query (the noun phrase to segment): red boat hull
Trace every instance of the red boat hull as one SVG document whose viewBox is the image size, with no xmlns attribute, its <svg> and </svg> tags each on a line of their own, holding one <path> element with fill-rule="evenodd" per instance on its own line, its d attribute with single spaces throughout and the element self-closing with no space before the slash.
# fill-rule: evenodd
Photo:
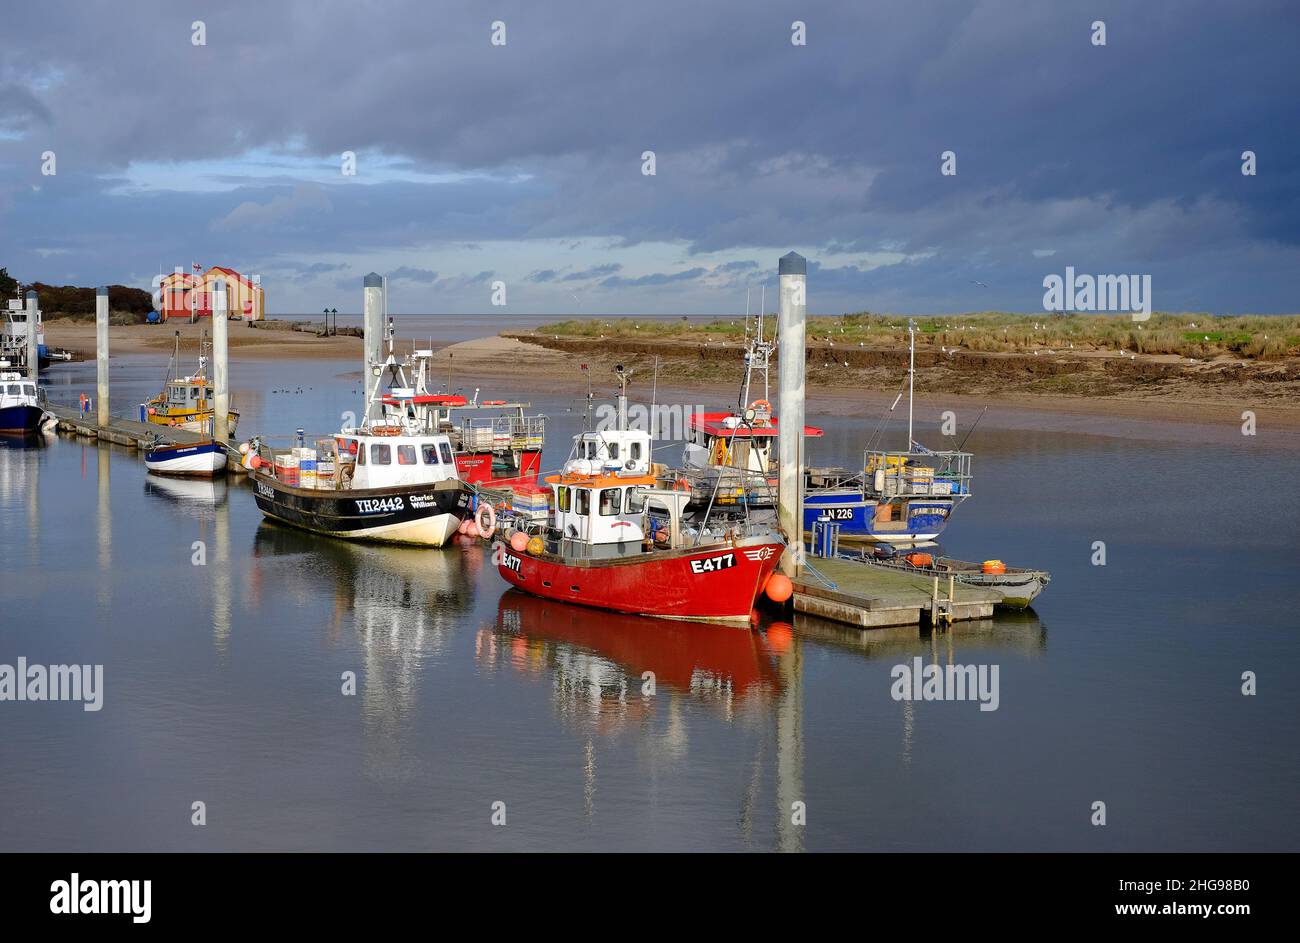
<svg viewBox="0 0 1300 943">
<path fill-rule="evenodd" d="M 568 561 L 552 555 L 534 556 L 516 553 L 500 542 L 494 544 L 493 558 L 502 577 L 513 586 L 537 596 L 626 613 L 678 619 L 720 621 L 747 621 L 756 599 L 781 556 L 785 545 L 768 539 L 753 539 L 732 545 L 717 545 L 688 550 L 660 551 L 634 556 L 603 560 Z"/>
<path fill-rule="evenodd" d="M 477 484 L 482 483 L 508 484 L 515 483 L 535 483 L 540 469 L 541 451 L 524 451 L 519 453 L 519 470 L 512 470 L 510 474 L 497 477 L 494 467 L 494 457 L 492 453 L 478 453 L 458 452 L 455 456 L 458 475 L 463 481 Z"/>
</svg>

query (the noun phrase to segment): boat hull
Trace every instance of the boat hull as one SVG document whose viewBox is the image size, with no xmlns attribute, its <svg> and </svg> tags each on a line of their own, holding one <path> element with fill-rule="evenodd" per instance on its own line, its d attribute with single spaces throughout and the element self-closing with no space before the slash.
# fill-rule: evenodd
<svg viewBox="0 0 1300 943">
<path fill-rule="evenodd" d="M 179 445 L 147 450 L 145 454 L 145 464 L 149 472 L 154 474 L 183 477 L 212 477 L 226 467 L 227 457 L 224 447 L 214 441 L 189 445 Z"/>
<path fill-rule="evenodd" d="M 1019 568 L 1010 568 L 1004 573 L 983 573 L 979 564 L 957 561 L 950 558 L 939 558 L 937 566 L 912 567 L 904 562 L 894 561 L 866 560 L 870 565 L 938 577 L 944 581 L 950 576 L 963 583 L 988 589 L 1001 594 L 1001 599 L 993 604 L 998 608 L 1017 610 L 1027 610 L 1051 580 L 1049 572 Z"/>
<path fill-rule="evenodd" d="M 470 513 L 472 490 L 463 482 L 453 479 L 429 484 L 353 490 L 305 489 L 287 485 L 264 473 L 253 476 L 254 499 L 265 516 L 307 530 L 343 539 L 432 547 L 442 546 L 455 535 L 461 523 Z"/>
<path fill-rule="evenodd" d="M 39 406 L 28 404 L 20 404 L 10 406 L 0 407 L 0 433 L 22 435 L 32 434 L 39 431 L 44 414 L 44 410 Z"/>
<path fill-rule="evenodd" d="M 824 514 L 840 524 L 840 539 L 870 542 L 881 542 L 905 544 L 934 541 L 943 533 L 955 503 L 954 498 L 945 496 L 905 496 L 894 498 L 893 502 L 902 504 L 902 519 L 895 521 L 882 521 L 877 518 L 877 508 L 882 503 L 865 497 L 858 491 L 825 491 L 809 490 L 804 498 L 804 530 L 810 533 L 815 521 Z"/>
<path fill-rule="evenodd" d="M 753 605 L 784 550 L 784 544 L 767 538 L 754 538 L 734 543 L 670 551 L 659 551 L 606 559 L 572 560 L 547 553 L 539 556 L 517 553 L 500 541 L 493 545 L 493 560 L 505 582 L 533 595 L 603 609 L 663 618 L 705 621 L 748 622 Z"/>
</svg>

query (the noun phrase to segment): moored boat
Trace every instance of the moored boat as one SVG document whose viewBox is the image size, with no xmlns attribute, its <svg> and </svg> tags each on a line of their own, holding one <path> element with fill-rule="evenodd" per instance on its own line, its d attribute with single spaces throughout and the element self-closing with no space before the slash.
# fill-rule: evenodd
<svg viewBox="0 0 1300 943">
<path fill-rule="evenodd" d="M 190 444 L 160 445 L 146 450 L 144 458 L 146 467 L 150 473 L 161 475 L 208 478 L 225 469 L 227 461 L 226 449 L 223 445 L 214 441 Z"/>
<path fill-rule="evenodd" d="M 377 424 L 345 429 L 331 438 L 318 440 L 315 447 L 281 451 L 266 450 L 254 439 L 249 451 L 255 502 L 264 515 L 297 527 L 338 538 L 437 547 L 447 543 L 470 513 L 474 490 L 458 477 L 449 439 L 441 435 L 430 435 L 398 426 Z"/>
<path fill-rule="evenodd" d="M 1011 567 L 997 560 L 973 562 L 918 551 L 909 553 L 886 555 L 876 553 L 863 555 L 863 559 L 871 565 L 894 569 L 899 569 L 945 579 L 950 576 L 961 582 L 994 590 L 1002 595 L 1002 600 L 994 604 L 999 607 L 1018 610 L 1028 608 L 1050 582 L 1051 577 L 1048 571 L 1025 568 Z"/>
<path fill-rule="evenodd" d="M 393 384 L 382 400 L 384 415 L 395 420 L 415 421 L 425 432 L 446 434 L 452 445 L 459 477 L 474 484 L 515 484 L 535 482 L 539 472 L 545 433 L 545 416 L 525 414 L 530 404 L 480 398 L 477 388 L 471 398 L 453 392 L 450 375 L 444 391 L 431 392 L 433 351 L 427 348 L 413 351 L 403 362 L 392 362 Z"/>
<path fill-rule="evenodd" d="M 30 435 L 40 431 L 47 415 L 41 400 L 42 395 L 34 378 L 21 376 L 18 372 L 4 371 L 0 373 L 0 433 L 12 435 Z"/>
<path fill-rule="evenodd" d="M 175 348 L 161 394 L 139 405 L 139 421 L 201 434 L 213 435 L 214 403 L 213 383 L 206 376 L 205 340 L 201 342 L 197 370 L 193 375 L 185 376 L 173 375 L 179 372 L 179 345 L 180 333 L 176 332 Z M 238 410 L 230 409 L 228 413 L 229 435 L 234 436 L 240 417 Z"/>
<path fill-rule="evenodd" d="M 520 530 L 493 544 L 493 561 L 506 582 L 533 595 L 627 613 L 683 620 L 747 622 L 754 604 L 785 549 L 784 540 L 768 526 L 733 513 L 688 512 L 691 493 L 676 487 L 650 463 L 650 433 L 626 428 L 626 378 L 621 367 L 616 370 L 624 386 L 619 405 L 619 429 L 578 433 L 573 454 L 559 474 L 545 478 L 553 493 L 553 509 L 546 528 L 530 537 Z"/>
</svg>

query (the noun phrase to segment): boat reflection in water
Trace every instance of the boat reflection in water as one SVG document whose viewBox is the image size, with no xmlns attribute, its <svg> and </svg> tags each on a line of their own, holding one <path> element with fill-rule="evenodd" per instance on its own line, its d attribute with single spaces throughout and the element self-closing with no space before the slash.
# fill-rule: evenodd
<svg viewBox="0 0 1300 943">
<path fill-rule="evenodd" d="M 745 628 L 720 627 L 710 623 L 658 620 L 610 612 L 593 613 L 590 609 L 535 597 L 510 588 L 500 598 L 494 631 L 480 631 L 474 648 L 481 665 L 506 665 L 528 674 L 553 673 L 562 711 L 585 711 L 598 719 L 598 732 L 609 732 L 654 710 L 646 672 L 652 672 L 655 693 L 666 691 L 717 706 L 728 720 L 747 707 L 765 708 L 780 691 L 781 681 L 775 665 L 775 654 L 760 635 Z"/>
<path fill-rule="evenodd" d="M 482 552 L 461 552 L 454 544 L 441 551 L 325 539 L 266 519 L 259 524 L 254 538 L 253 561 L 247 589 L 254 610 L 265 600 L 282 604 L 287 599 L 306 609 L 324 598 L 329 608 L 320 625 L 329 648 L 347 651 L 344 634 L 350 626 L 362 655 L 361 663 L 344 665 L 356 673 L 356 694 L 361 703 L 366 773 L 378 780 L 406 781 L 426 772 L 421 765 L 432 760 L 410 737 L 415 726 L 422 674 L 445 656 L 454 631 L 464 623 L 471 596 L 464 588 L 482 565 Z"/>
<path fill-rule="evenodd" d="M 144 481 L 144 489 L 146 494 L 171 502 L 182 510 L 195 511 L 214 508 L 225 504 L 229 487 L 224 476 L 213 478 L 167 478 L 156 476 L 145 476 Z"/>
</svg>

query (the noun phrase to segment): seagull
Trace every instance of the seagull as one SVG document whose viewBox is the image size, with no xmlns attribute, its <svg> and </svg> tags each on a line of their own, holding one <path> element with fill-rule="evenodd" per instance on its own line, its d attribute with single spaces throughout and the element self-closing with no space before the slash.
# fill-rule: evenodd
<svg viewBox="0 0 1300 943">
<path fill-rule="evenodd" d="M 971 280 L 972 283 L 984 288 L 988 288 L 989 286 L 981 281 L 977 280 Z"/>
</svg>

